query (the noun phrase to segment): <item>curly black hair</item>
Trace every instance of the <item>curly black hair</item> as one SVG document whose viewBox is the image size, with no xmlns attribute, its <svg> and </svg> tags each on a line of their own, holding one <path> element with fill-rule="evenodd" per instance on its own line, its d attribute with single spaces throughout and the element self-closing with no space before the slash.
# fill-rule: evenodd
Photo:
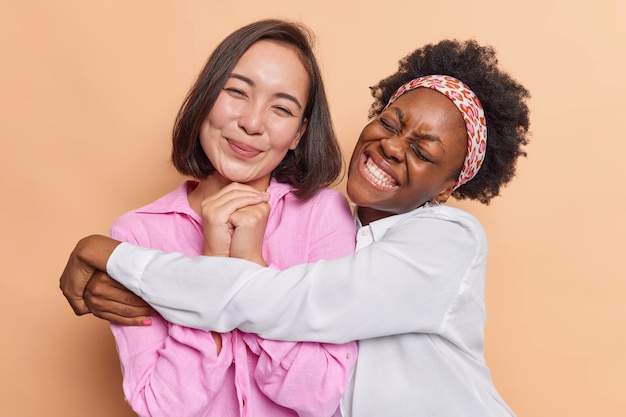
<svg viewBox="0 0 626 417">
<path fill-rule="evenodd" d="M 393 93 L 398 87 L 411 80 L 422 76 L 435 74 L 452 76 L 464 82 L 478 97 L 484 109 L 487 125 L 487 149 L 482 166 L 474 178 L 454 191 L 453 196 L 457 199 L 472 199 L 488 205 L 492 198 L 499 195 L 501 187 L 510 182 L 515 175 L 516 164 L 518 157 L 527 155 L 522 146 L 528 145 L 529 125 L 529 111 L 526 101 L 530 96 L 529 91 L 507 73 L 499 68 L 495 49 L 490 46 L 481 46 L 474 40 L 461 41 L 455 40 L 444 40 L 438 43 L 426 45 L 414 51 L 399 61 L 398 71 L 370 88 L 375 100 L 369 111 L 370 119 L 379 115 Z"/>
</svg>

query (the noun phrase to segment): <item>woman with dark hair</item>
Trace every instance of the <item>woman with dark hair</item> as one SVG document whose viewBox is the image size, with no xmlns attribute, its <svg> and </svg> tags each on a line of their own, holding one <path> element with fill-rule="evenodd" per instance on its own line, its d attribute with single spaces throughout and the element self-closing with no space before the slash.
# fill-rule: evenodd
<svg viewBox="0 0 626 417">
<path fill-rule="evenodd" d="M 170 320 L 193 327 L 223 331 L 237 328 L 273 339 L 341 343 L 359 339 L 358 362 L 342 404 L 343 416 L 445 417 L 456 416 L 513 416 L 512 412 L 496 390 L 484 357 L 485 287 L 487 240 L 480 222 L 466 211 L 444 205 L 451 196 L 476 200 L 488 204 L 514 176 L 516 161 L 525 154 L 529 128 L 528 91 L 499 67 L 494 49 L 471 41 L 447 40 L 420 48 L 401 60 L 398 71 L 372 88 L 375 101 L 370 111 L 371 121 L 365 126 L 356 144 L 349 167 L 347 193 L 356 206 L 358 215 L 357 252 L 338 259 L 300 265 L 277 271 L 240 259 L 209 257 L 190 259 L 179 254 L 163 253 L 97 236 L 84 237 L 76 246 L 61 277 L 61 288 L 77 315 L 90 312 L 115 322 L 140 325 L 147 311 L 143 299 Z M 111 278 L 97 270 L 104 271 L 136 295 L 111 285 Z M 243 235 L 233 236 L 230 247 L 244 246 Z M 84 302 L 103 301 L 90 310 Z M 249 240 L 263 230 L 262 223 L 257 231 L 246 236 Z M 117 301 L 105 302 L 104 293 Z M 171 285 L 171 277 L 176 277 L 177 286 Z"/>
<path fill-rule="evenodd" d="M 286 21 L 269 19 L 256 22 L 239 29 L 228 36 L 219 44 L 211 55 L 185 99 L 176 119 L 173 134 L 172 162 L 179 172 L 194 178 L 203 179 L 211 175 L 215 169 L 203 150 L 198 139 L 205 117 L 214 105 L 227 80 L 232 76 L 232 69 L 244 53 L 255 43 L 262 40 L 272 41 L 289 46 L 298 57 L 308 77 L 310 90 L 300 116 L 304 128 L 299 146 L 289 151 L 280 163 L 272 172 L 272 178 L 282 183 L 288 183 L 294 186 L 293 194 L 303 199 L 313 196 L 316 191 L 333 183 L 341 172 L 342 164 L 341 152 L 332 125 L 328 104 L 320 69 L 311 46 L 313 35 L 305 26 Z"/>
<path fill-rule="evenodd" d="M 250 218 L 260 218 L 263 231 L 256 236 L 254 252 L 245 257 L 280 270 L 292 265 L 333 258 L 354 252 L 355 223 L 346 200 L 338 191 L 325 188 L 336 180 L 342 169 L 341 153 L 332 127 L 320 71 L 311 47 L 311 36 L 305 26 L 280 20 L 262 20 L 237 30 L 224 39 L 211 55 L 188 94 L 178 114 L 173 133 L 172 161 L 177 170 L 191 179 L 158 200 L 121 216 L 112 227 L 111 235 L 114 239 L 188 255 L 241 256 L 229 242 L 245 231 Z M 332 416 L 337 410 L 356 359 L 356 343 L 334 344 L 271 341 L 236 329 L 221 333 L 192 329 L 172 324 L 155 315 L 146 328 L 112 325 L 123 372 L 123 388 L 127 400 L 135 412 L 142 416 Z M 228 210 L 239 194 L 252 192 L 269 193 L 269 200 L 241 208 L 234 217 Z M 225 234 L 221 233 L 224 220 L 231 226 Z"/>
</svg>

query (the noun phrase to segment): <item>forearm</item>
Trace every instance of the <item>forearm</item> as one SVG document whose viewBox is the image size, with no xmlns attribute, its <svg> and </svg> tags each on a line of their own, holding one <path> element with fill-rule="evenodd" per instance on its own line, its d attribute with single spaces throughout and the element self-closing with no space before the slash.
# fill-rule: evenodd
<svg viewBox="0 0 626 417">
<path fill-rule="evenodd" d="M 91 312 L 86 305 L 84 299 L 85 289 L 91 278 L 96 271 L 105 271 L 107 261 L 110 255 L 120 242 L 101 235 L 94 235 L 83 238 L 79 241 L 70 256 L 63 272 L 60 278 L 60 288 L 66 298 L 70 304 L 75 313 L 79 315 Z"/>
<path fill-rule="evenodd" d="M 483 269 L 486 252 L 476 245 L 476 235 L 470 227 L 436 219 L 416 219 L 393 233 L 352 255 L 333 260 L 295 266 L 282 271 L 275 271 L 239 259 L 202 257 L 191 259 L 178 254 L 166 254 L 126 244 L 117 247 L 107 265 L 108 273 L 157 309 L 167 320 L 187 326 L 223 332 L 238 328 L 244 331 L 258 334 L 267 339 L 337 343 L 411 332 L 429 333 L 439 331 L 443 318 L 463 287 L 462 282 L 469 268 Z M 429 239 L 414 239 L 421 234 L 428 235 Z"/>
<path fill-rule="evenodd" d="M 249 270 L 264 269 L 252 262 L 231 258 L 198 257 L 191 259 L 179 253 L 168 253 L 123 242 L 113 252 L 107 265 L 107 273 L 114 279 L 149 303 L 167 320 L 173 323 L 198 329 L 228 332 L 237 327 L 236 320 L 228 323 L 216 324 L 215 316 L 228 301 L 224 292 L 233 294 L 226 288 L 222 288 L 223 291 L 216 291 L 216 286 L 211 277 L 211 271 L 218 267 L 214 262 L 218 260 L 228 260 Z M 206 312 L 201 306 L 208 307 Z M 223 285 L 229 286 L 224 280 Z"/>
<path fill-rule="evenodd" d="M 77 258 L 83 263 L 101 271 L 106 271 L 106 264 L 111 254 L 114 250 L 121 242 L 103 235 L 91 235 L 80 240 L 77 245 L 75 251 Z"/>
<path fill-rule="evenodd" d="M 123 243 L 113 253 L 107 266 L 108 274 L 153 306 L 168 321 L 190 327 L 225 332 L 238 328 L 243 331 L 255 333 L 269 339 L 339 343 L 355 340 L 351 335 L 350 324 L 342 324 L 337 315 L 351 322 L 350 310 L 355 306 L 344 296 L 355 288 L 340 279 L 348 274 L 353 263 L 348 258 L 337 264 L 335 260 L 325 263 L 299 265 L 284 271 L 278 271 L 239 259 L 212 257 L 188 258 L 180 254 L 167 253 Z M 331 270 L 323 267 L 333 262 L 334 266 Z M 362 318 L 358 320 L 360 327 L 364 326 Z M 292 319 L 299 316 L 299 320 Z"/>
</svg>

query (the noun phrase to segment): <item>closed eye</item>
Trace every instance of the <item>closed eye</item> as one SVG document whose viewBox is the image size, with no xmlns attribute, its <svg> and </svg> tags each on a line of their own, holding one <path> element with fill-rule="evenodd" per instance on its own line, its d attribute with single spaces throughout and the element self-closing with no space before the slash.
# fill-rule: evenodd
<svg viewBox="0 0 626 417">
<path fill-rule="evenodd" d="M 390 123 L 385 119 L 383 118 L 379 118 L 379 120 L 384 129 L 388 131 L 389 132 L 394 134 L 398 132 L 398 129 L 397 129 Z"/>
<path fill-rule="evenodd" d="M 294 113 L 289 109 L 285 107 L 281 106 L 275 106 L 274 109 L 275 109 L 280 113 L 287 116 L 294 116 Z"/>
<path fill-rule="evenodd" d="M 432 160 L 425 154 L 421 151 L 417 143 L 418 142 L 412 142 L 410 146 L 414 154 L 420 159 L 426 162 L 432 162 Z"/>
<path fill-rule="evenodd" d="M 246 97 L 246 95 L 243 91 L 236 88 L 230 87 L 224 87 L 223 89 L 231 95 L 237 97 Z"/>
</svg>

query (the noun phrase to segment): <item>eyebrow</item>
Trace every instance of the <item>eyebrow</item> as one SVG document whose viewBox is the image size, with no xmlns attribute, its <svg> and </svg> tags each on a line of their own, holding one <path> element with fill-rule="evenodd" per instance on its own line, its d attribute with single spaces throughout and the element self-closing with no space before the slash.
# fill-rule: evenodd
<svg viewBox="0 0 626 417">
<path fill-rule="evenodd" d="M 443 143 L 439 137 L 435 135 L 429 134 L 420 134 L 418 133 L 414 135 L 419 139 L 437 143 L 445 150 Z M 400 121 L 402 125 L 405 125 L 405 121 L 406 117 L 403 111 L 397 107 L 392 108 Z"/>
<path fill-rule="evenodd" d="M 286 99 L 291 101 L 295 104 L 301 109 L 303 108 L 301 104 L 298 99 L 294 96 L 290 94 L 283 92 L 279 92 L 273 95 L 276 97 Z M 235 78 L 240 80 L 246 83 L 252 87 L 256 86 L 255 82 L 251 79 L 247 77 L 240 74 L 235 73 L 231 73 L 229 78 Z"/>
</svg>

